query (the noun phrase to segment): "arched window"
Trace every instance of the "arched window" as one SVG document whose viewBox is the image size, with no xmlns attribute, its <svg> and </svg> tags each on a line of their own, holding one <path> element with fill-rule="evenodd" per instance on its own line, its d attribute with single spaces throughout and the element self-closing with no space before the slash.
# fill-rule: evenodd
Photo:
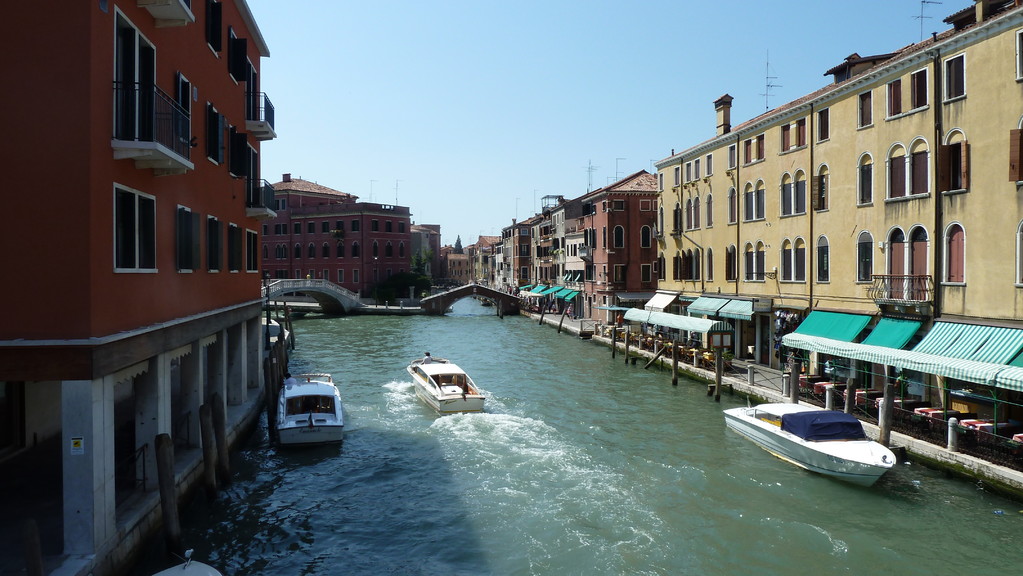
<svg viewBox="0 0 1023 576">
<path fill-rule="evenodd" d="M 685 205 L 685 229 L 690 231 L 693 227 L 693 204 L 691 199 L 687 199 Z"/>
<path fill-rule="evenodd" d="M 315 246 L 313 243 L 309 243 L 307 247 L 307 257 L 310 258 L 315 258 L 316 251 Z"/>
<path fill-rule="evenodd" d="M 812 208 L 817 211 L 828 210 L 828 204 L 829 170 L 827 165 L 821 165 L 818 170 L 816 178 L 814 182 L 814 187 L 812 191 Z"/>
<path fill-rule="evenodd" d="M 780 187 L 780 194 L 781 216 L 789 216 L 794 213 L 793 188 L 793 183 L 790 175 L 788 174 L 783 175 Z"/>
<path fill-rule="evenodd" d="M 372 257 L 376 258 L 379 257 L 379 246 L 378 242 L 374 240 L 372 246 Z"/>
<path fill-rule="evenodd" d="M 701 262 L 701 255 L 699 249 L 689 251 L 690 269 L 690 280 L 699 280 L 702 267 Z"/>
<path fill-rule="evenodd" d="M 405 254 L 405 247 L 404 242 L 400 242 L 398 246 L 398 254 L 399 258 L 404 258 Z"/>
<path fill-rule="evenodd" d="M 965 233 L 963 228 L 960 224 L 956 223 L 949 226 L 946 232 L 946 265 L 945 282 L 956 283 L 961 283 L 965 282 Z"/>
<path fill-rule="evenodd" d="M 700 218 L 700 198 L 696 196 L 693 200 L 693 222 L 692 224 L 694 229 L 698 229 L 701 227 Z"/>
<path fill-rule="evenodd" d="M 964 133 L 957 129 L 951 131 L 945 138 L 945 145 L 944 150 L 948 152 L 941 155 L 941 165 L 937 171 L 937 183 L 938 191 L 966 191 L 969 187 L 969 147 Z"/>
<path fill-rule="evenodd" d="M 744 250 L 744 280 L 749 281 L 756 279 L 755 266 L 755 260 L 756 254 L 753 245 L 750 243 L 746 243 Z"/>
<path fill-rule="evenodd" d="M 666 275 L 665 264 L 665 259 L 662 252 L 658 257 L 657 263 L 658 265 L 658 279 L 662 281 L 665 280 Z"/>
<path fill-rule="evenodd" d="M 868 232 L 865 231 L 860 233 L 857 242 L 857 256 L 856 281 L 861 282 L 867 282 L 872 281 L 873 267 L 873 236 Z"/>
<path fill-rule="evenodd" d="M 830 282 L 830 253 L 828 240 L 824 235 L 818 238 L 817 247 L 817 282 Z"/>
<path fill-rule="evenodd" d="M 794 280 L 800 282 L 805 282 L 806 278 L 806 248 L 804 240 L 798 237 L 795 241 L 794 255 L 793 256 Z"/>
<path fill-rule="evenodd" d="M 806 185 L 806 173 L 800 170 L 796 172 L 793 191 L 793 214 L 806 214 L 806 200 L 807 196 Z"/>
<path fill-rule="evenodd" d="M 268 260 L 269 258 L 269 249 L 268 245 L 264 245 L 263 248 L 263 257 L 262 255 L 263 260 Z"/>
<path fill-rule="evenodd" d="M 929 160 L 930 156 L 927 143 L 924 139 L 919 138 L 910 145 L 909 193 L 913 195 L 923 195 L 928 193 L 930 188 L 929 177 L 930 179 Z"/>
<path fill-rule="evenodd" d="M 727 195 L 728 223 L 733 224 L 737 223 L 737 215 L 738 211 L 737 202 L 737 193 L 735 188 L 730 188 Z"/>
<path fill-rule="evenodd" d="M 658 220 L 657 229 L 659 234 L 663 235 L 665 229 L 664 226 L 664 208 L 663 204 L 659 206 L 658 213 Z"/>
<path fill-rule="evenodd" d="M 857 179 L 858 193 L 857 199 L 859 204 L 869 204 L 873 202 L 873 179 L 872 158 L 869 153 L 865 153 L 860 157 L 858 165 L 858 175 Z"/>
<path fill-rule="evenodd" d="M 678 281 L 682 279 L 683 269 L 681 253 L 677 252 L 673 258 L 673 280 Z"/>
<path fill-rule="evenodd" d="M 765 279 L 766 249 L 765 245 L 762 241 L 757 243 L 757 247 L 755 261 L 755 279 L 761 281 Z"/>
<path fill-rule="evenodd" d="M 640 244 L 641 248 L 647 248 L 651 247 L 651 230 L 649 226 L 642 226 L 640 230 L 641 240 Z"/>
<path fill-rule="evenodd" d="M 299 259 L 303 258 L 302 257 L 302 249 L 300 244 L 296 243 L 294 247 L 294 258 Z"/>
<path fill-rule="evenodd" d="M 623 226 L 618 225 L 614 227 L 613 234 L 614 248 L 624 248 L 625 230 Z"/>
<path fill-rule="evenodd" d="M 887 159 L 888 167 L 887 173 L 888 179 L 888 189 L 887 198 L 892 199 L 901 198 L 907 196 L 907 161 L 905 148 L 897 144 L 891 148 Z"/>
<path fill-rule="evenodd" d="M 706 220 L 706 227 L 711 228 L 713 225 L 713 196 L 708 194 L 706 200 L 705 204 Z"/>
<path fill-rule="evenodd" d="M 673 214 L 673 223 L 672 234 L 678 234 L 682 229 L 683 222 L 682 221 L 682 208 L 680 204 L 676 203 Z"/>
<path fill-rule="evenodd" d="M 713 248 L 706 248 L 705 276 L 708 281 L 714 281 L 713 260 Z"/>
<path fill-rule="evenodd" d="M 351 250 L 351 255 L 354 259 L 360 257 L 361 253 L 360 244 L 357 242 L 353 242 Z M 358 282 L 357 278 L 352 280 L 355 282 Z"/>
<path fill-rule="evenodd" d="M 336 257 L 339 258 L 343 258 L 344 256 L 344 243 L 343 241 L 340 241 L 336 242 Z"/>
<path fill-rule="evenodd" d="M 385 245 L 385 257 L 389 258 L 393 257 L 393 248 L 392 244 L 389 240 Z"/>
<path fill-rule="evenodd" d="M 786 239 L 782 242 L 781 255 L 781 280 L 786 281 L 793 281 L 793 260 L 794 256 L 793 251 L 793 246 L 790 240 Z"/>
<path fill-rule="evenodd" d="M 737 258 L 736 247 L 733 245 L 729 245 L 726 249 L 725 271 L 726 275 L 726 281 L 736 281 L 738 277 L 737 270 Z"/>
<path fill-rule="evenodd" d="M 330 256 L 330 248 L 328 243 L 324 242 L 321 249 L 322 251 L 322 257 L 327 258 Z"/>
</svg>

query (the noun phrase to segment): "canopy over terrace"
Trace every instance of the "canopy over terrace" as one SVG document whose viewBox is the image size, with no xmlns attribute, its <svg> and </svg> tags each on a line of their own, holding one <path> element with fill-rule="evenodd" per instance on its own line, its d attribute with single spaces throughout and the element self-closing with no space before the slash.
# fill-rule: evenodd
<svg viewBox="0 0 1023 576">
<path fill-rule="evenodd" d="M 702 333 L 715 332 L 733 332 L 733 327 L 728 322 L 711 320 L 667 313 L 633 308 L 625 312 L 624 320 L 634 321 L 657 325 L 665 327 Z"/>
</svg>

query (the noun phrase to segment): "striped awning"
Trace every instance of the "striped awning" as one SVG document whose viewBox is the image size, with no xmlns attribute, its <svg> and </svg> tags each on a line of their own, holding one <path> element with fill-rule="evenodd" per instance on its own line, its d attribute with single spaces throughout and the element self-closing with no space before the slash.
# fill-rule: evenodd
<svg viewBox="0 0 1023 576">
<path fill-rule="evenodd" d="M 697 314 L 710 316 L 717 315 L 719 310 L 726 305 L 729 301 L 728 299 L 700 296 L 686 308 L 690 314 Z"/>
<path fill-rule="evenodd" d="M 518 290 L 521 291 L 529 290 L 534 286 L 530 284 L 531 285 L 527 285 L 519 287 Z"/>
<path fill-rule="evenodd" d="M 921 326 L 921 322 L 903 319 L 886 317 L 881 319 L 864 340 L 862 344 L 881 346 L 892 348 L 903 348 Z"/>
<path fill-rule="evenodd" d="M 870 320 L 871 316 L 855 314 L 851 314 L 813 310 L 799 325 L 793 333 L 805 336 L 821 337 L 846 342 L 850 342 L 856 338 Z"/>
<path fill-rule="evenodd" d="M 679 292 L 659 291 L 644 305 L 645 310 L 662 311 L 674 302 L 675 302 L 679 295 Z"/>
<path fill-rule="evenodd" d="M 564 287 L 558 286 L 552 286 L 550 287 L 545 289 L 539 292 L 539 294 L 543 295 L 547 295 L 552 294 L 561 290 Z"/>
<path fill-rule="evenodd" d="M 733 327 L 728 322 L 711 320 L 661 312 L 638 309 L 630 309 L 624 313 L 624 320 L 637 321 L 664 327 L 703 333 L 712 331 L 733 332 Z"/>
<path fill-rule="evenodd" d="M 913 350 L 919 352 L 929 353 L 956 358 L 1000 364 L 1005 364 L 1014 359 L 1023 347 L 1023 330 L 1010 328 L 946 322 L 936 322 L 929 332 Z"/>
<path fill-rule="evenodd" d="M 576 296 L 579 292 L 574 290 L 568 289 L 562 291 L 555 294 L 556 299 L 557 298 L 566 300 L 570 300 Z"/>
<path fill-rule="evenodd" d="M 739 300 L 733 299 L 728 301 L 718 312 L 718 315 L 722 317 L 743 320 L 751 320 L 753 315 L 753 302 L 749 300 Z"/>
<path fill-rule="evenodd" d="M 548 289 L 548 287 L 542 284 L 538 284 L 532 288 L 531 292 L 535 294 L 540 294 L 544 292 L 544 291 Z"/>
</svg>

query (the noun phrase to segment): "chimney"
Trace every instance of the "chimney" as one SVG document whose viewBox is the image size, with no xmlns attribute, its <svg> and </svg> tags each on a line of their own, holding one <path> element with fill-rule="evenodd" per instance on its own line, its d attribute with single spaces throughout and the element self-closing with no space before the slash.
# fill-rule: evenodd
<svg viewBox="0 0 1023 576">
<path fill-rule="evenodd" d="M 979 23 L 983 22 L 991 16 L 990 0 L 975 0 L 976 22 Z"/>
<path fill-rule="evenodd" d="M 731 132 L 730 115 L 730 110 L 733 99 L 730 95 L 726 94 L 719 98 L 714 102 L 717 120 L 717 130 L 716 132 L 718 136 Z"/>
<path fill-rule="evenodd" d="M 284 173 L 283 176 L 283 182 L 291 182 L 291 174 L 289 173 Z"/>
</svg>

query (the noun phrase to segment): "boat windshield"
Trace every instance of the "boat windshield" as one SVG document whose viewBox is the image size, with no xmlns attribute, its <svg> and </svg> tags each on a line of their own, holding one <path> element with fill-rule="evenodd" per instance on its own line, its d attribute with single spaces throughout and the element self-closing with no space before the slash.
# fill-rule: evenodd
<svg viewBox="0 0 1023 576">
<path fill-rule="evenodd" d="M 325 396 L 300 396 L 287 399 L 287 413 L 292 414 L 319 413 L 334 413 L 334 398 Z"/>
</svg>

